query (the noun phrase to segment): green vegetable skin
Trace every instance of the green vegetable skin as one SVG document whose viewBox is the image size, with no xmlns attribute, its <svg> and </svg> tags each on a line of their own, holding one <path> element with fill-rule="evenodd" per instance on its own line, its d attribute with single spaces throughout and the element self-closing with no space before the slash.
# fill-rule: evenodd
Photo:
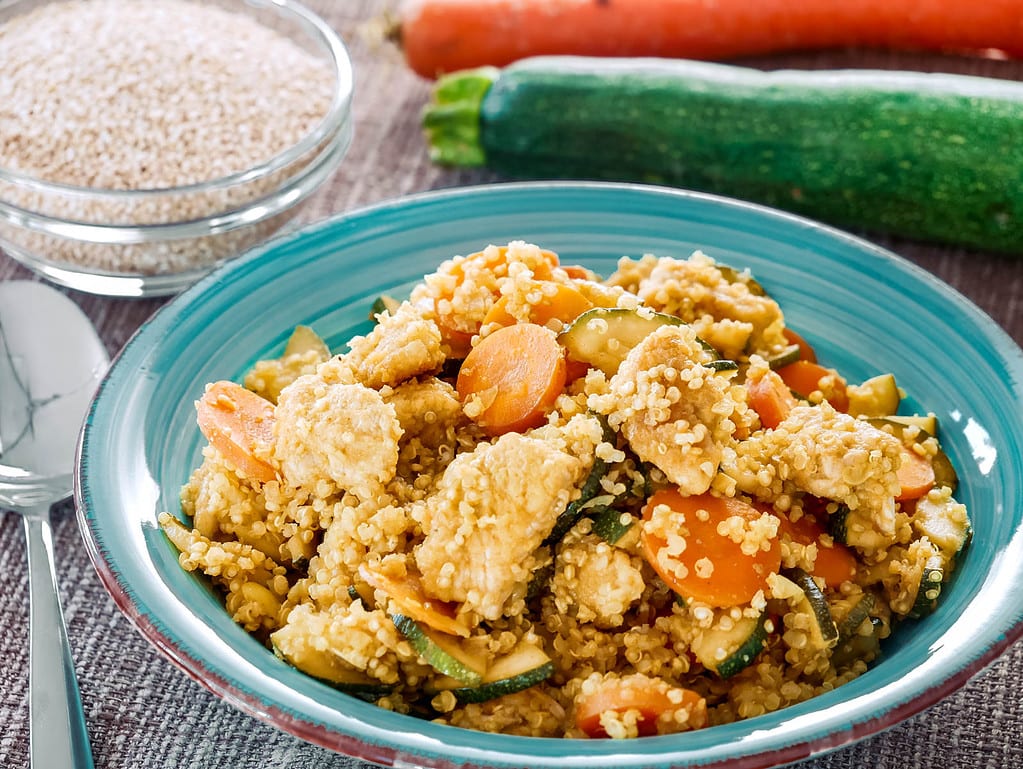
<svg viewBox="0 0 1023 769">
<path fill-rule="evenodd" d="M 461 166 L 485 165 L 510 177 L 608 179 L 668 184 L 739 197 L 785 209 L 841 226 L 998 251 L 1023 253 L 1023 83 L 962 75 L 867 70 L 766 72 L 727 65 L 680 60 L 537 57 L 501 69 L 485 68 L 455 73 L 439 80 L 423 120 L 435 162 Z"/>
</svg>

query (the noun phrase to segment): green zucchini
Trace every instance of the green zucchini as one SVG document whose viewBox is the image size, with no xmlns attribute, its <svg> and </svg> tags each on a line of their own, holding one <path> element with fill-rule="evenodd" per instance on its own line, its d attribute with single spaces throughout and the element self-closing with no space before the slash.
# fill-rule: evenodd
<svg viewBox="0 0 1023 769">
<path fill-rule="evenodd" d="M 328 667 L 318 668 L 319 676 L 309 670 L 307 666 L 300 667 L 274 643 L 272 649 L 275 656 L 279 659 L 335 689 L 370 702 L 387 695 L 393 691 L 393 687 L 373 678 L 359 670 L 352 669 L 344 662 L 332 660 Z"/>
<path fill-rule="evenodd" d="M 832 648 L 837 643 L 839 636 L 839 630 L 832 616 L 828 602 L 812 576 L 803 569 L 797 567 L 785 570 L 782 574 L 799 586 L 804 591 L 804 597 L 801 602 L 801 610 L 811 618 L 810 629 L 810 640 L 816 649 Z"/>
<path fill-rule="evenodd" d="M 642 311 L 620 308 L 604 308 L 596 307 L 583 313 L 557 337 L 572 360 L 588 364 L 603 371 L 608 377 L 613 376 L 630 351 L 651 333 L 662 326 L 669 325 L 677 326 L 684 325 L 681 319 L 672 315 L 650 311 Z"/>
<path fill-rule="evenodd" d="M 1023 144 L 1018 137 L 1023 115 L 1023 82 L 951 74 L 861 70 L 768 72 L 736 66 L 682 60 L 563 57 L 535 57 L 501 69 L 485 68 L 454 73 L 438 81 L 423 120 L 434 161 L 457 166 L 485 165 L 504 175 L 522 178 L 585 178 L 662 183 L 729 195 L 771 205 L 845 227 L 1006 252 L 1023 252 Z"/>
<path fill-rule="evenodd" d="M 613 508 L 608 507 L 595 512 L 593 516 L 592 531 L 609 544 L 616 544 L 633 526 L 636 522 L 636 518 L 629 514 Z"/>
<path fill-rule="evenodd" d="M 964 506 L 950 498 L 936 501 L 929 496 L 925 496 L 917 501 L 912 518 L 913 527 L 923 536 L 927 536 L 930 542 L 938 548 L 949 562 L 953 562 L 972 538 L 972 526 Z"/>
<path fill-rule="evenodd" d="M 487 671 L 480 683 L 469 686 L 461 686 L 452 690 L 460 704 L 483 702 L 529 688 L 542 682 L 554 674 L 554 664 L 548 655 L 539 647 L 527 641 L 521 641 L 512 651 L 494 661 Z"/>
<path fill-rule="evenodd" d="M 859 385 L 851 385 L 847 387 L 848 403 L 847 413 L 853 416 L 876 417 L 885 417 L 895 414 L 901 400 L 901 394 L 893 374 L 887 373 L 867 379 Z"/>
<path fill-rule="evenodd" d="M 483 675 L 487 668 L 487 661 L 484 657 L 467 650 L 459 638 L 440 633 L 416 622 L 406 615 L 394 614 L 392 620 L 396 628 L 409 642 L 413 648 L 429 665 L 442 674 L 458 680 L 464 684 L 475 685 L 483 681 Z"/>
<path fill-rule="evenodd" d="M 907 616 L 911 618 L 921 618 L 930 614 L 934 611 L 942 591 L 942 587 L 945 576 L 945 561 L 940 552 L 935 552 L 925 563 L 915 601 Z"/>
<path fill-rule="evenodd" d="M 544 545 L 553 545 L 559 542 L 583 515 L 591 508 L 597 506 L 597 497 L 603 489 L 601 482 L 608 469 L 608 463 L 599 457 L 595 457 L 591 470 L 581 489 L 580 496 L 566 506 L 556 519 L 551 532 L 544 541 Z M 601 425 L 603 441 L 614 444 L 616 439 L 615 433 L 610 427 L 605 416 L 601 415 L 595 415 Z M 614 499 L 610 495 L 606 495 L 609 502 Z"/>
<path fill-rule="evenodd" d="M 401 302 L 395 298 L 385 294 L 378 296 L 371 306 L 369 317 L 372 321 L 376 322 L 379 314 L 386 312 L 393 316 L 400 306 Z"/>
<path fill-rule="evenodd" d="M 701 631 L 690 645 L 690 650 L 699 662 L 707 669 L 715 672 L 723 679 L 731 677 L 750 665 L 767 645 L 769 630 L 766 611 L 756 618 L 742 617 L 734 623 L 728 630 L 717 628 Z"/>
<path fill-rule="evenodd" d="M 298 325 L 294 329 L 286 344 L 282 357 L 288 357 L 292 355 L 304 354 L 311 351 L 315 351 L 320 359 L 326 360 L 331 357 L 330 349 L 322 338 L 310 327 L 303 325 Z"/>
</svg>

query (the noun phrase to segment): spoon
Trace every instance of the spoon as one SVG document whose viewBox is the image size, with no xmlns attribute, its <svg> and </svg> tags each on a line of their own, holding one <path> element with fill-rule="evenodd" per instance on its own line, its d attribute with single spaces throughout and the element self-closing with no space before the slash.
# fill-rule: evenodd
<svg viewBox="0 0 1023 769">
<path fill-rule="evenodd" d="M 49 286 L 29 281 L 0 281 L 0 506 L 22 514 L 27 545 L 31 603 L 30 624 L 30 764 L 38 769 L 92 768 L 93 763 L 74 667 L 60 604 L 54 564 L 50 507 L 71 495 L 76 441 L 91 398 L 110 360 L 90 321 L 69 298 Z"/>
</svg>

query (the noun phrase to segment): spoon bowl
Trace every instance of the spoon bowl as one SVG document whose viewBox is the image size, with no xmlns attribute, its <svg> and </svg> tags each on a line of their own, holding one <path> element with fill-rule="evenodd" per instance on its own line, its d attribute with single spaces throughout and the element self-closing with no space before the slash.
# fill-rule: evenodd
<svg viewBox="0 0 1023 769">
<path fill-rule="evenodd" d="M 0 282 L 0 506 L 23 515 L 27 543 L 31 593 L 30 656 L 31 765 L 56 769 L 93 767 L 71 653 L 60 606 L 53 556 L 50 507 L 71 494 L 76 440 L 91 398 L 110 361 L 89 319 L 69 298 L 49 286 L 29 281 Z"/>
</svg>

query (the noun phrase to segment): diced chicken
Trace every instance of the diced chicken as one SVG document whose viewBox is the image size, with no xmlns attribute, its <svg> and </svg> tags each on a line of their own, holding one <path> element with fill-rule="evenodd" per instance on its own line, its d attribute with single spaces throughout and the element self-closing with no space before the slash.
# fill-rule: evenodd
<svg viewBox="0 0 1023 769">
<path fill-rule="evenodd" d="M 552 528 L 558 515 L 564 510 L 591 463 L 567 452 L 548 436 L 546 440 L 509 432 L 492 443 L 481 443 L 474 451 L 459 455 L 445 471 L 436 493 L 426 499 L 418 513 L 425 538 L 414 554 L 427 592 L 441 600 L 459 602 L 490 621 L 501 616 L 506 600 L 531 576 L 532 556 Z"/>
<path fill-rule="evenodd" d="M 358 384 L 327 384 L 317 375 L 305 375 L 281 392 L 276 410 L 275 450 L 284 478 L 293 487 L 311 486 L 329 480 L 339 489 L 353 492 L 362 497 L 373 495 L 378 487 L 394 478 L 398 457 L 398 442 L 402 433 L 393 405 L 385 403 L 379 392 Z"/>
<path fill-rule="evenodd" d="M 654 464 L 686 494 L 693 495 L 707 491 L 717 471 L 722 455 L 722 445 L 729 441 L 735 428 L 731 418 L 738 405 L 728 378 L 699 363 L 705 354 L 694 331 L 689 326 L 663 326 L 649 335 L 629 353 L 610 383 L 613 409 L 608 415 L 610 425 L 619 428 L 640 459 Z"/>
<path fill-rule="evenodd" d="M 440 330 L 435 321 L 425 316 L 411 303 L 403 302 L 393 315 L 382 314 L 373 330 L 365 336 L 353 338 L 349 343 L 350 351 L 343 358 L 354 374 L 356 380 L 369 387 L 378 389 L 386 385 L 394 386 L 420 375 L 436 373 L 445 361 Z"/>
<path fill-rule="evenodd" d="M 643 303 L 658 311 L 674 315 L 693 325 L 699 335 L 714 346 L 726 358 L 735 358 L 755 352 L 766 353 L 784 346 L 782 310 L 774 300 L 757 292 L 744 276 L 722 271 L 714 260 L 698 251 L 687 260 L 664 257 L 657 260 L 645 275 L 640 270 L 636 292 Z"/>
</svg>

